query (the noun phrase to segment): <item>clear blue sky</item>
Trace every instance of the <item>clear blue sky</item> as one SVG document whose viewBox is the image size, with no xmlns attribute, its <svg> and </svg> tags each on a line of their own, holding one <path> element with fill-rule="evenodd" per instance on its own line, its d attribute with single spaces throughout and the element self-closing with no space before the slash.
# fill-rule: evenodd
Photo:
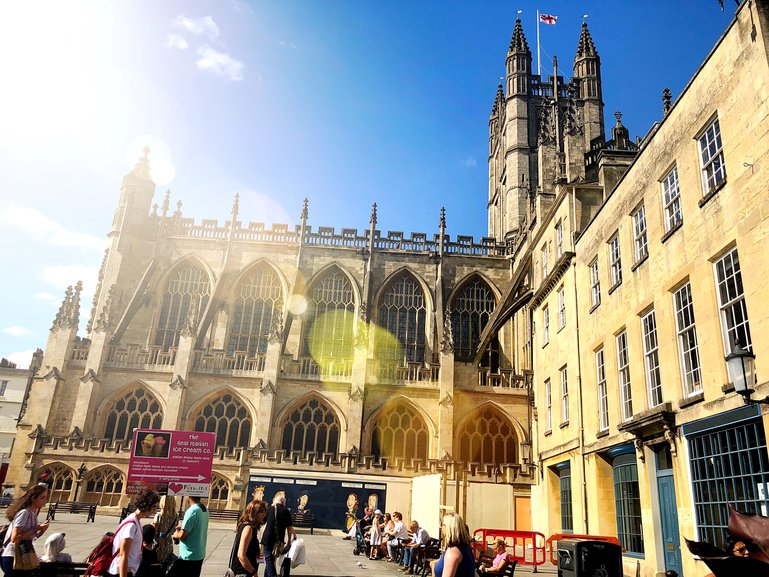
<svg viewBox="0 0 769 577">
<path fill-rule="evenodd" d="M 296 223 L 304 196 L 309 198 L 310 225 L 366 229 L 372 202 L 379 203 L 379 229 L 435 233 L 441 206 L 446 207 L 449 234 L 486 235 L 488 118 L 518 9 L 536 61 L 536 10 L 558 16 L 556 26 L 541 26 L 543 73 L 552 71 L 551 56 L 558 55 L 560 71 L 569 76 L 584 13 L 601 58 L 607 127 L 619 109 L 632 135 L 643 135 L 661 115 L 661 90 L 668 86 L 676 97 L 731 21 L 735 4 L 728 0 L 723 14 L 716 0 L 556 1 L 538 3 L 521 0 L 387 0 L 155 1 L 5 0 L 0 6 L 0 42 L 3 88 L 0 92 L 0 244 L 4 271 L 0 304 L 0 354 L 26 364 L 33 348 L 43 347 L 66 286 L 82 279 L 86 285 L 81 317 L 84 328 L 108 229 L 119 195 L 120 181 L 148 142 L 158 187 L 156 202 L 169 187 L 173 202 L 181 198 L 185 217 L 227 219 L 235 192 L 241 193 L 241 220 Z"/>
</svg>

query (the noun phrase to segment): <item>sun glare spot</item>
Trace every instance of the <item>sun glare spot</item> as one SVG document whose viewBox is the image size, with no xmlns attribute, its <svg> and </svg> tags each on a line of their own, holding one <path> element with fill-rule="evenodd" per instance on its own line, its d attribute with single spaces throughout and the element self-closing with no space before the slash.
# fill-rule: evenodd
<svg viewBox="0 0 769 577">
<path fill-rule="evenodd" d="M 172 154 L 170 146 L 165 139 L 159 136 L 151 134 L 145 134 L 134 139 L 128 146 L 126 150 L 125 160 L 129 169 L 133 168 L 139 158 L 143 156 L 145 147 L 149 147 L 150 173 L 155 184 L 162 186 L 170 184 L 173 180 L 176 174 L 176 170 L 172 160 Z"/>
<path fill-rule="evenodd" d="M 307 299 L 301 295 L 295 294 L 290 297 L 289 301 L 288 306 L 290 313 L 297 316 L 302 315 L 306 311 L 307 307 Z"/>
</svg>

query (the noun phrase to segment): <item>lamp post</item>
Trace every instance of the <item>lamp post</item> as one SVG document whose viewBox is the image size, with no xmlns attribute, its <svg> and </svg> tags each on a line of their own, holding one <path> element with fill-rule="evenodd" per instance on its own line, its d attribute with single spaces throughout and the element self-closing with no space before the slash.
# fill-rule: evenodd
<svg viewBox="0 0 769 577">
<path fill-rule="evenodd" d="M 769 404 L 769 395 L 763 399 L 754 400 L 751 397 L 755 383 L 755 355 L 750 351 L 744 348 L 740 340 L 736 340 L 730 354 L 725 358 L 727 365 L 728 374 L 736 392 L 742 395 L 745 404 Z"/>
<path fill-rule="evenodd" d="M 75 492 L 73 501 L 77 502 L 77 498 L 79 490 L 85 474 L 87 470 L 85 463 L 81 463 L 80 467 L 77 470 L 77 474 Z"/>
</svg>

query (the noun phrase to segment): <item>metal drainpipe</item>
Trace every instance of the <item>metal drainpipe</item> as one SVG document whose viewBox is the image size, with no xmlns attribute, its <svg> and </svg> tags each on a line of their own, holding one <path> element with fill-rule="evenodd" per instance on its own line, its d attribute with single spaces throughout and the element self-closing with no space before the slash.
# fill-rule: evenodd
<svg viewBox="0 0 769 577">
<path fill-rule="evenodd" d="M 576 338 L 577 354 L 577 382 L 579 394 L 580 432 L 580 455 L 582 475 L 583 511 L 583 518 L 585 534 L 590 534 L 589 527 L 587 483 L 586 482 L 586 468 L 584 452 L 584 417 L 583 390 L 581 378 L 581 362 L 580 339 L 578 312 L 579 311 L 578 298 L 576 266 L 576 255 L 572 264 L 575 305 L 574 309 L 575 313 Z M 572 218 L 572 244 L 573 242 L 573 233 L 576 229 L 576 196 L 575 189 L 572 187 L 572 208 L 571 212 Z"/>
</svg>

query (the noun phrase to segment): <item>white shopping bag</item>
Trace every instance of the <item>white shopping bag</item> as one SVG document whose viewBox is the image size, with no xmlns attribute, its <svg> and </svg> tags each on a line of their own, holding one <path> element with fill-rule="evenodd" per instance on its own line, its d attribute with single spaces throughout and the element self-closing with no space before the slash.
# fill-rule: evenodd
<svg viewBox="0 0 769 577">
<path fill-rule="evenodd" d="M 291 547 L 287 555 L 290 560 L 291 558 L 291 567 L 294 568 L 306 562 L 305 547 L 303 539 L 299 538 L 292 541 Z"/>
</svg>

